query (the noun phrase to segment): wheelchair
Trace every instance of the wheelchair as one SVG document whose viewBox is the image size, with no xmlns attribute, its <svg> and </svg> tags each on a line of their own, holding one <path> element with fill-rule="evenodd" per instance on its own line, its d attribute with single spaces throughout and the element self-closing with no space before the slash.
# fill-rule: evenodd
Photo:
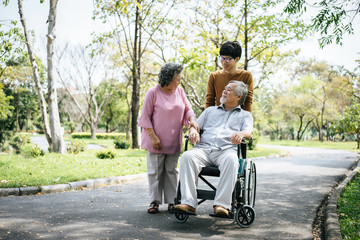
<svg viewBox="0 0 360 240">
<path fill-rule="evenodd" d="M 240 227 L 245 228 L 249 227 L 254 223 L 256 215 L 254 209 L 255 205 L 256 187 L 256 164 L 250 160 L 246 159 L 247 142 L 244 141 L 238 145 L 237 152 L 240 165 L 234 190 L 233 190 L 231 206 L 228 217 L 222 217 L 223 218 L 235 219 L 235 220 Z M 216 187 L 206 179 L 206 176 L 215 177 L 219 177 L 221 173 L 217 167 L 211 166 L 202 167 L 202 170 L 198 176 L 211 190 L 201 189 L 197 188 L 197 193 L 198 205 L 199 205 L 207 200 L 214 200 L 216 192 Z M 174 211 L 174 215 L 179 223 L 185 223 L 188 219 L 190 215 L 195 215 L 197 214 L 178 212 Z M 175 205 L 180 204 L 181 200 L 180 181 L 179 182 L 177 190 L 177 194 L 174 201 Z M 189 138 L 185 135 L 185 151 L 187 151 Z M 209 215 L 213 217 L 220 217 L 214 214 Z"/>
</svg>

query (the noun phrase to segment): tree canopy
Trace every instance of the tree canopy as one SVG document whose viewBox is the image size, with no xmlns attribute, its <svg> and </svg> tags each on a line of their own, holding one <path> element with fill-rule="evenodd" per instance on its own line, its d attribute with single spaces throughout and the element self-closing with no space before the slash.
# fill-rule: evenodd
<svg viewBox="0 0 360 240">
<path fill-rule="evenodd" d="M 320 46 L 323 47 L 332 43 L 335 41 L 338 44 L 342 45 L 344 35 L 354 34 L 353 22 L 357 20 L 360 12 L 360 0 L 319 0 L 315 1 L 297 0 L 290 0 L 284 10 L 286 12 L 292 14 L 302 14 L 308 11 L 315 11 L 315 16 L 312 17 L 312 26 L 314 30 L 321 33 L 321 37 L 319 41 Z"/>
<path fill-rule="evenodd" d="M 65 43 L 54 45 L 54 17 L 48 32 L 48 57 L 43 64 L 36 54 L 38 49 L 34 50 L 29 62 L 29 51 L 25 51 L 25 37 L 15 21 L 0 22 L 0 85 L 0 122 L 2 130 L 21 130 L 45 128 L 41 116 L 48 117 L 46 100 L 52 103 L 54 99 L 53 90 L 60 92 L 57 97 L 61 125 L 71 131 L 91 131 L 94 137 L 97 129 L 104 131 L 126 131 L 129 141 L 132 133 L 133 148 L 138 148 L 138 118 L 146 91 L 158 82 L 157 75 L 162 65 L 168 62 L 177 62 L 184 65 L 181 87 L 185 90 L 197 116 L 204 110 L 207 81 L 211 72 L 221 69 L 218 53 L 222 43 L 228 40 L 238 40 L 244 51 L 237 67 L 253 72 L 254 80 L 254 94 L 253 113 L 255 124 L 261 135 L 269 135 L 273 138 L 336 140 L 343 139 L 354 139 L 354 131 L 335 131 L 333 127 L 339 122 L 346 108 L 360 101 L 359 68 L 352 71 L 314 59 L 299 59 L 298 54 L 301 49 L 283 50 L 293 40 L 302 41 L 312 34 L 311 29 L 299 15 L 314 13 L 312 29 L 323 34 L 322 46 L 335 41 L 340 44 L 343 38 L 354 31 L 352 24 L 358 17 L 357 5 L 360 0 L 352 1 L 345 0 L 344 5 L 334 4 L 340 2 L 327 0 L 308 3 L 304 0 L 211 0 L 207 1 L 171 0 L 94 0 L 93 18 L 103 21 L 105 32 L 94 32 L 92 41 L 86 46 L 75 46 Z M 31 47 L 35 40 L 29 28 L 27 41 Z M 38 76 L 30 71 L 32 63 L 37 72 Z M 35 99 L 35 91 L 40 97 L 41 105 Z M 290 17 L 282 10 L 285 4 L 287 13 L 294 14 Z M 55 61 L 49 64 L 48 60 L 55 57 Z"/>
</svg>

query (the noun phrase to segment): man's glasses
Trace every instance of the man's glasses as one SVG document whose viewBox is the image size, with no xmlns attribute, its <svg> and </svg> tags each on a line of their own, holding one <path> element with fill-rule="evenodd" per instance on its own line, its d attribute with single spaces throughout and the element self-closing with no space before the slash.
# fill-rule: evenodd
<svg viewBox="0 0 360 240">
<path fill-rule="evenodd" d="M 228 63 L 233 59 L 235 58 L 229 57 L 224 57 L 220 55 L 219 58 L 220 56 L 221 61 L 224 61 Z"/>
</svg>

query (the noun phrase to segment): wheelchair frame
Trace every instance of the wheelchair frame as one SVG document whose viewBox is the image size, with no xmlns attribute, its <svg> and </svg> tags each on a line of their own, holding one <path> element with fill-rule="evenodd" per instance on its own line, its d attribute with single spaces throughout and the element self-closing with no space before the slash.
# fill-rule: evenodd
<svg viewBox="0 0 360 240">
<path fill-rule="evenodd" d="M 232 196 L 231 208 L 229 212 L 229 216 L 224 218 L 235 219 L 239 226 L 245 228 L 250 227 L 254 222 L 256 215 L 254 210 L 256 193 L 256 164 L 250 160 L 246 159 L 247 142 L 243 142 L 237 146 L 237 154 L 239 158 L 240 166 L 234 190 Z M 200 199 L 197 204 L 199 205 L 207 200 L 214 200 L 216 192 L 216 187 L 207 180 L 204 176 L 220 177 L 220 170 L 216 167 L 204 167 L 198 176 L 204 183 L 213 190 L 209 190 L 197 189 L 197 199 Z M 174 212 L 176 218 L 179 223 L 185 223 L 188 219 L 189 215 L 197 215 L 186 213 L 178 212 Z M 176 197 L 174 203 L 176 205 L 181 203 L 180 180 L 179 182 Z M 187 151 L 188 143 L 188 136 L 186 136 L 185 147 L 185 151 Z M 211 217 L 220 217 L 214 214 L 210 214 Z"/>
</svg>

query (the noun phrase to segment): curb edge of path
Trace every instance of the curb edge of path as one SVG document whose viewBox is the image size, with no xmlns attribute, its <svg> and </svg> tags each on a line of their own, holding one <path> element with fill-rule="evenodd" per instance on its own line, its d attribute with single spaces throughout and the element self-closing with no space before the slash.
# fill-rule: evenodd
<svg viewBox="0 0 360 240">
<path fill-rule="evenodd" d="M 46 193 L 52 193 L 68 191 L 73 190 L 80 190 L 85 188 L 88 189 L 119 184 L 133 180 L 139 179 L 147 176 L 147 173 L 139 173 L 141 174 L 128 175 L 124 176 L 101 178 L 72 182 L 65 184 L 61 184 L 51 185 L 36 187 L 31 187 L 9 188 L 0 188 L 0 197 L 32 195 L 41 193 L 45 194 Z"/>
<path fill-rule="evenodd" d="M 358 160 L 356 164 L 355 162 L 355 167 L 347 176 L 334 190 L 330 198 L 329 198 L 327 206 L 325 208 L 325 214 L 324 233 L 325 239 L 330 240 L 337 240 L 342 239 L 337 212 L 337 201 L 341 194 L 344 188 L 349 182 L 353 180 L 358 173 L 360 169 L 360 161 Z"/>
</svg>

